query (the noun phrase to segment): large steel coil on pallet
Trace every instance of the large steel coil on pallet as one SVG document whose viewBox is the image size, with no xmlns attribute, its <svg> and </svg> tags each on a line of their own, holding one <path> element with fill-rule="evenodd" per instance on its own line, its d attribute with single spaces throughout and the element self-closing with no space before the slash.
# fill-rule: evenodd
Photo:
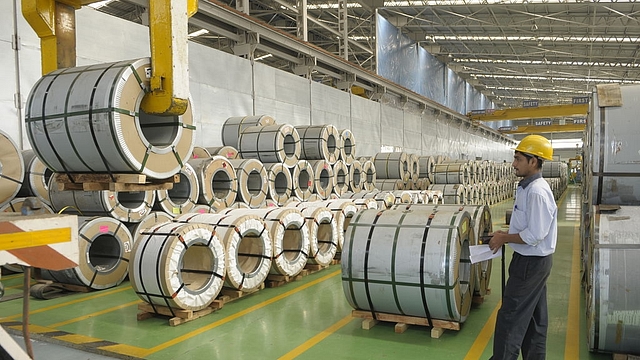
<svg viewBox="0 0 640 360">
<path fill-rule="evenodd" d="M 74 214 L 84 216 L 110 216 L 120 221 L 127 222 L 140 222 L 142 218 L 151 212 L 156 196 L 155 191 L 116 192 L 107 190 L 95 191 L 69 190 L 63 191 L 59 191 L 55 185 L 50 184 L 49 192 L 51 201 L 52 208 L 57 212 L 63 211 L 68 214 Z"/>
<path fill-rule="evenodd" d="M 273 252 L 272 257 L 270 273 L 288 276 L 294 276 L 300 273 L 304 269 L 310 249 L 310 239 L 309 230 L 304 217 L 299 209 L 291 208 L 267 208 L 263 209 L 229 209 L 221 211 L 219 214 L 242 215 L 255 215 L 263 219 L 265 223 L 271 239 Z"/>
<path fill-rule="evenodd" d="M 176 216 L 185 213 L 191 212 L 197 203 L 200 192 L 198 178 L 192 166 L 188 162 L 179 170 L 180 182 L 174 183 L 172 189 L 164 190 L 156 190 L 156 198 L 155 207 L 173 216 Z"/>
<path fill-rule="evenodd" d="M 259 160 L 253 159 L 234 159 L 229 161 L 236 170 L 238 186 L 238 191 L 236 199 L 237 202 L 244 202 L 252 208 L 262 207 L 267 199 L 268 185 L 268 178 L 267 171 L 264 166 Z"/>
<path fill-rule="evenodd" d="M 362 161 L 362 171 L 364 175 L 363 189 L 366 191 L 371 191 L 375 190 L 375 185 L 377 178 L 376 170 L 375 166 L 373 162 L 369 160 L 364 160 L 366 161 Z"/>
<path fill-rule="evenodd" d="M 48 191 L 49 187 L 49 181 L 53 174 L 51 170 L 47 168 L 45 164 L 38 158 L 32 150 L 25 150 L 21 152 L 24 161 L 25 171 L 24 180 L 18 196 L 22 197 L 33 196 L 37 197 L 42 202 L 50 206 L 50 200 Z"/>
<path fill-rule="evenodd" d="M 225 248 L 226 272 L 224 285 L 238 290 L 249 291 L 259 288 L 268 275 L 271 265 L 272 251 L 272 242 L 263 220 L 254 215 L 187 214 L 180 217 L 175 221 L 193 223 L 203 223 L 213 225 L 215 232 Z"/>
<path fill-rule="evenodd" d="M 331 164 L 335 163 L 339 158 L 342 146 L 341 142 L 341 138 L 339 133 L 335 126 L 331 125 L 312 125 L 308 126 L 295 126 L 300 136 L 301 148 L 300 158 L 307 160 L 323 160 Z"/>
<path fill-rule="evenodd" d="M 250 127 L 257 126 L 266 126 L 273 125 L 277 122 L 270 116 L 266 115 L 260 115 L 258 116 L 230 117 L 225 122 L 222 127 L 222 141 L 223 145 L 232 147 L 238 150 L 238 142 L 243 130 Z"/>
<path fill-rule="evenodd" d="M 8 203 L 17 195 L 21 188 L 24 177 L 25 169 L 23 158 L 21 152 L 11 138 L 4 132 L 0 130 L 0 208 Z"/>
<path fill-rule="evenodd" d="M 148 89 L 149 78 L 146 73 L 151 67 L 150 60 L 145 58 L 136 60 L 60 69 L 43 76 L 34 86 L 27 101 L 25 118 L 27 134 L 35 152 L 44 163 L 55 172 L 102 173 L 141 173 L 153 178 L 162 179 L 172 177 L 191 156 L 195 139 L 193 118 L 190 104 L 183 116 L 162 116 L 146 114 L 139 107 Z"/>
<path fill-rule="evenodd" d="M 110 217 L 97 217 L 91 218 L 79 217 L 79 230 L 78 243 L 80 256 L 78 266 L 74 268 L 58 271 L 41 270 L 43 279 L 60 283 L 84 286 L 96 290 L 101 290 L 115 287 L 122 283 L 127 275 L 129 259 L 133 244 L 132 235 L 123 223 Z"/>
<path fill-rule="evenodd" d="M 299 160 L 295 167 L 291 168 L 292 184 L 292 190 L 291 195 L 296 197 L 301 200 L 306 201 L 311 197 L 315 189 L 315 173 L 313 167 L 307 160 Z"/>
<path fill-rule="evenodd" d="M 346 162 L 350 166 L 355 159 L 356 149 L 356 145 L 355 138 L 352 131 L 348 129 L 344 129 L 339 131 L 341 140 L 340 141 L 342 145 L 340 153 L 340 159 Z"/>
<path fill-rule="evenodd" d="M 296 165 L 300 157 L 301 151 L 300 138 L 296 128 L 288 124 L 277 124 L 265 126 L 255 126 L 244 129 L 241 133 L 238 143 L 238 156 L 244 159 L 255 159 L 265 163 L 282 163 L 287 167 L 292 167 Z"/>
<path fill-rule="evenodd" d="M 348 191 L 350 182 L 349 174 L 349 170 L 346 163 L 342 160 L 337 160 L 333 165 L 333 170 L 335 178 L 335 184 L 333 188 L 333 192 L 339 196 L 343 194 L 344 192 Z"/>
<path fill-rule="evenodd" d="M 474 235 L 470 223 L 470 217 L 467 211 L 438 213 L 427 209 L 395 210 L 362 210 L 353 218 L 347 230 L 341 258 L 343 290 L 348 302 L 354 309 L 451 321 L 464 322 L 469 314 L 472 295 L 469 283 L 471 279 L 469 253 L 469 246 Z"/>
<path fill-rule="evenodd" d="M 592 206 L 591 237 L 589 247 L 590 259 L 586 271 L 588 275 L 587 284 L 587 316 L 588 342 L 590 351 L 636 354 L 640 354 L 640 316 L 640 269 L 637 265 L 640 261 L 640 240 L 638 225 L 640 221 L 640 206 L 621 206 L 619 210 L 607 211 L 599 206 Z"/>
<path fill-rule="evenodd" d="M 214 208 L 218 209 L 226 207 L 232 204 L 236 198 L 238 185 L 236 171 L 228 158 L 221 156 L 214 156 L 207 159 L 193 159 L 189 160 L 189 164 L 193 167 L 198 179 L 199 183 L 200 194 L 198 198 L 198 203 L 207 205 Z"/>
<path fill-rule="evenodd" d="M 375 155 L 373 161 L 376 171 L 377 180 L 384 179 L 401 179 L 404 183 L 410 179 L 411 175 L 409 167 L 409 156 L 403 152 L 392 152 L 388 153 L 379 153 Z"/>
<path fill-rule="evenodd" d="M 293 181 L 290 170 L 281 163 L 274 163 L 270 164 L 264 164 L 266 168 L 268 183 L 267 182 L 269 199 L 273 201 L 275 205 L 282 206 L 291 197 L 293 185 Z"/>
<path fill-rule="evenodd" d="M 174 309 L 181 309 L 197 311 L 206 308 L 217 296 L 222 288 L 225 271 L 225 253 L 223 245 L 213 230 L 213 226 L 205 224 L 190 224 L 167 222 L 141 232 L 140 240 L 135 243 L 131 256 L 129 271 L 132 287 L 139 298 L 153 306 L 157 305 Z"/>
<path fill-rule="evenodd" d="M 447 163 L 439 164 L 435 165 L 434 170 L 433 176 L 435 184 L 461 184 L 465 185 L 470 183 L 470 179 L 468 163 L 462 163 Z"/>
<path fill-rule="evenodd" d="M 349 173 L 349 184 L 348 191 L 358 193 L 363 189 L 366 176 L 363 172 L 362 162 L 354 159 L 348 167 Z"/>
<path fill-rule="evenodd" d="M 137 243 L 141 235 L 139 234 L 143 231 L 153 227 L 161 223 L 170 222 L 173 220 L 174 215 L 168 213 L 163 211 L 153 211 L 144 217 L 143 217 L 140 222 L 134 223 L 128 223 L 126 224 L 132 236 L 134 244 Z"/>
<path fill-rule="evenodd" d="M 330 163 L 324 160 L 311 160 L 309 162 L 313 170 L 314 176 L 314 187 L 315 193 L 322 199 L 327 199 L 332 192 L 335 185 L 336 179 L 334 175 L 333 168 Z"/>
<path fill-rule="evenodd" d="M 325 207 L 330 209 L 334 214 L 335 219 L 338 231 L 338 236 L 337 240 L 338 250 L 342 248 L 344 237 L 344 233 L 352 218 L 359 210 L 352 200 L 348 199 L 331 199 L 321 201 L 307 202 L 291 203 L 286 206 L 296 207 L 299 209 L 304 209 L 310 207 Z"/>
</svg>

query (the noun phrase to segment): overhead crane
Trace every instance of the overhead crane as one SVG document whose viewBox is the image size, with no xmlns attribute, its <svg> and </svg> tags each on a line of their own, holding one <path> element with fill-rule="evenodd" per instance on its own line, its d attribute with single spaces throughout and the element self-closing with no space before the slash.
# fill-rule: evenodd
<svg viewBox="0 0 640 360">
<path fill-rule="evenodd" d="M 498 129 L 499 132 L 503 134 L 533 134 L 550 133 L 573 132 L 580 132 L 584 130 L 587 124 L 567 124 L 565 125 L 544 125 L 540 126 L 536 125 L 511 126 L 503 128 Z"/>
<path fill-rule="evenodd" d="M 471 112 L 466 115 L 473 121 L 492 121 L 515 120 L 547 118 L 559 117 L 578 116 L 582 115 L 586 116 L 588 112 L 588 104 L 568 104 L 564 105 L 557 105 L 534 107 L 513 108 L 503 109 L 489 109 L 482 113 L 477 113 Z"/>
</svg>

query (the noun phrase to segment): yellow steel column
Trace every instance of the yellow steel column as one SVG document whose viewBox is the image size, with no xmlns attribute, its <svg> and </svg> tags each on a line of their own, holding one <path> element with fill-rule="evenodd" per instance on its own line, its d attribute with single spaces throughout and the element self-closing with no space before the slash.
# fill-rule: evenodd
<svg viewBox="0 0 640 360">
<path fill-rule="evenodd" d="M 36 33 L 41 40 L 41 57 L 42 71 L 43 75 L 57 69 L 57 41 L 55 35 L 55 0 L 22 0 L 22 12 L 24 17 Z"/>
</svg>

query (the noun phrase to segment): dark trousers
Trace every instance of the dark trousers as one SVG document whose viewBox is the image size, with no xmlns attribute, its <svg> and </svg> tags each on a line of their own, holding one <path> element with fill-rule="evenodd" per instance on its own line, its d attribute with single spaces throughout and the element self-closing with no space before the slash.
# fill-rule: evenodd
<svg viewBox="0 0 640 360">
<path fill-rule="evenodd" d="M 524 256 L 514 252 L 509 268 L 509 276 L 502 299 L 502 305 L 497 316 L 493 348 L 493 360 L 517 360 L 520 350 L 524 360 L 534 360 L 545 359 L 546 353 L 546 342 L 548 322 L 547 302 L 546 295 L 547 291 L 546 282 L 552 268 L 552 255 L 544 257 Z"/>
</svg>

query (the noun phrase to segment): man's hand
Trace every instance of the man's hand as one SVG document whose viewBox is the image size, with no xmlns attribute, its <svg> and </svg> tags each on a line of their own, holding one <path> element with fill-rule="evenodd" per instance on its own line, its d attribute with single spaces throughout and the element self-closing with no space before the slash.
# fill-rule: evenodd
<svg viewBox="0 0 640 360">
<path fill-rule="evenodd" d="M 490 234 L 492 237 L 489 242 L 489 246 L 491 250 L 495 253 L 506 243 L 508 242 L 508 233 L 500 230 Z"/>
</svg>

